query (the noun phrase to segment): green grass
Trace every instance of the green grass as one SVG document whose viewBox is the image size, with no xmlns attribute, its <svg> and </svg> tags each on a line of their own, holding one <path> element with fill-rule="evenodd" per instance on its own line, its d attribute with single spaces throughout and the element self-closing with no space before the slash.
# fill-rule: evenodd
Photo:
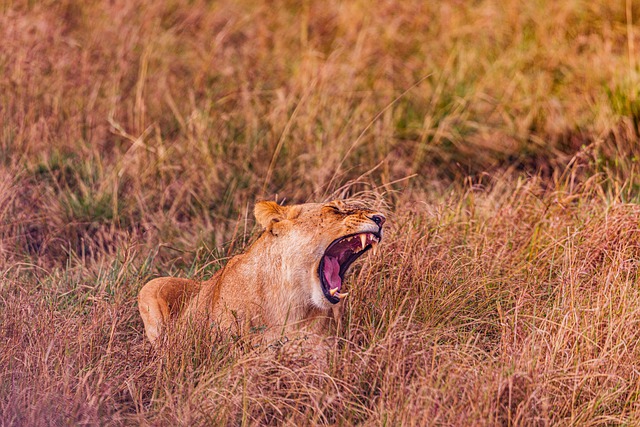
<svg viewBox="0 0 640 427">
<path fill-rule="evenodd" d="M 399 2 L 216 2 L 194 1 L 142 2 L 7 2 L 0 7 L 0 417 L 3 425 L 135 424 L 186 425 L 237 424 L 446 425 L 636 425 L 640 419 L 638 363 L 640 225 L 638 158 L 640 5 L 633 2 Z M 347 196 L 382 198 L 389 209 L 388 229 L 378 255 L 369 257 L 354 267 L 344 318 L 325 363 L 316 363 L 310 355 L 250 349 L 248 337 L 228 337 L 197 324 L 176 333 L 159 352 L 146 342 L 135 296 L 147 280 L 165 274 L 206 279 L 253 240 L 257 232 L 251 213 L 255 200 L 268 199 L 296 203 Z"/>
</svg>

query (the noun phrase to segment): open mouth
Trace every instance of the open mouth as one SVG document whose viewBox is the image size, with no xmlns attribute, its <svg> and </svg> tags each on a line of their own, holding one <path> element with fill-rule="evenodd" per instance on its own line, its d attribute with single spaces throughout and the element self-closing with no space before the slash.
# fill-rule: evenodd
<svg viewBox="0 0 640 427">
<path fill-rule="evenodd" d="M 348 296 L 347 292 L 341 293 L 344 276 L 351 264 L 369 249 L 373 249 L 375 254 L 377 249 L 377 245 L 380 240 L 380 235 L 375 233 L 357 233 L 340 238 L 333 241 L 326 250 L 320 262 L 318 271 L 323 292 L 326 298 L 333 304 L 339 303 L 340 299 Z"/>
</svg>

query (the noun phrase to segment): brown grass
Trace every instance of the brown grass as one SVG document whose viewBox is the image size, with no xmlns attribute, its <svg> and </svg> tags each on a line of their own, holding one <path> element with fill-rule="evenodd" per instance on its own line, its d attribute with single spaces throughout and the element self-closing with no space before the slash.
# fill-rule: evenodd
<svg viewBox="0 0 640 427">
<path fill-rule="evenodd" d="M 640 42 L 640 6 L 633 2 L 497 2 L 356 2 L 138 1 L 5 2 L 0 4 L 0 420 L 2 425 L 136 424 L 153 425 L 283 424 L 448 425 L 633 425 L 640 423 L 640 353 L 639 228 Z M 304 353 L 252 350 L 243 337 L 229 337 L 195 327 L 174 336 L 157 352 L 145 340 L 134 300 L 143 282 L 159 275 L 207 278 L 233 254 L 241 251 L 256 232 L 250 213 L 255 200 L 265 198 L 298 202 L 350 195 L 384 198 L 390 209 L 389 228 L 380 254 L 355 266 L 344 320 L 325 366 Z"/>
</svg>

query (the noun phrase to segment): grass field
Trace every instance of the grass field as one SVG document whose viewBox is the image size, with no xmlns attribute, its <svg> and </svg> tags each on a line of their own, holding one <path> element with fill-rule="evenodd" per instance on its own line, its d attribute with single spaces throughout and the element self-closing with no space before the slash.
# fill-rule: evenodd
<svg viewBox="0 0 640 427">
<path fill-rule="evenodd" d="M 632 1 L 364 1 L 130 1 L 0 1 L 0 425 L 355 425 L 639 425 L 640 419 L 640 3 Z M 347 196 L 375 198 L 388 206 L 388 229 L 377 256 L 367 256 L 353 268 L 343 323 L 324 367 L 298 357 L 248 351 L 242 340 L 194 332 L 156 352 L 146 340 L 136 305 L 136 293 L 147 280 L 164 275 L 207 279 L 259 232 L 250 213 L 256 200 L 268 199 L 295 203 Z"/>
</svg>

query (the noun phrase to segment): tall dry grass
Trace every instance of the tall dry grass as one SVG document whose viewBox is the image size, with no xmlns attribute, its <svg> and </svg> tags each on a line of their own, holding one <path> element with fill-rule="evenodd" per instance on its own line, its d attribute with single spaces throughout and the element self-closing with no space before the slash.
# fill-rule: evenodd
<svg viewBox="0 0 640 427">
<path fill-rule="evenodd" d="M 632 2 L 363 2 L 139 2 L 5 2 L 0 5 L 0 415 L 3 425 L 129 424 L 193 425 L 222 424 L 510 425 L 633 425 L 639 422 L 638 334 L 639 180 L 639 5 Z M 134 300 L 143 282 L 159 275 L 206 278 L 249 243 L 256 231 L 250 213 L 255 199 L 268 198 L 297 202 L 353 194 L 376 194 L 390 206 L 389 228 L 380 254 L 354 267 L 344 320 L 325 364 L 315 364 L 308 354 L 250 350 L 243 338 L 221 336 L 195 328 L 173 338 L 158 352 L 146 344 Z"/>
</svg>

